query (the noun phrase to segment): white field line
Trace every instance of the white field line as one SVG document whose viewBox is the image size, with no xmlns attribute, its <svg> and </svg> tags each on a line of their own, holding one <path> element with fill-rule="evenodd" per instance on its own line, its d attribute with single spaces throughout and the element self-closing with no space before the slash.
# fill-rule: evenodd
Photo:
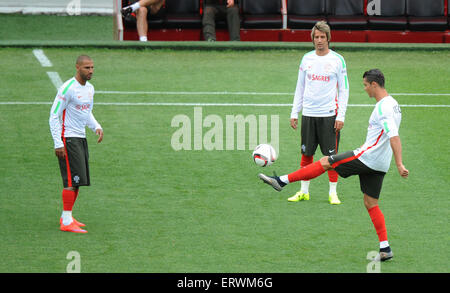
<svg viewBox="0 0 450 293">
<path fill-rule="evenodd" d="M 51 67 L 53 66 L 51 62 L 44 53 L 43 50 L 39 49 L 35 49 L 34 48 L 33 53 L 36 58 L 40 63 L 42 67 Z"/>
<path fill-rule="evenodd" d="M 96 94 L 103 94 L 126 95 L 255 95 L 284 96 L 291 96 L 294 94 L 292 93 L 268 92 L 233 92 L 223 91 L 215 92 L 211 92 L 179 91 L 105 91 L 99 90 L 101 91 L 96 91 Z M 391 93 L 392 96 L 450 96 L 450 93 Z"/>
<path fill-rule="evenodd" d="M 247 103 L 189 103 L 167 102 L 126 102 L 96 102 L 95 105 L 118 106 L 197 106 L 201 107 L 214 106 L 239 107 L 292 107 L 292 104 L 269 104 Z M 14 101 L 10 101 L 8 102 L 0 102 L 0 105 L 51 105 L 51 102 L 42 102 L 38 101 L 36 102 Z M 420 104 L 416 105 L 402 104 L 401 107 L 424 108 L 450 108 L 450 105 L 432 105 Z M 348 104 L 348 107 L 374 107 L 374 104 Z"/>
<path fill-rule="evenodd" d="M 58 73 L 59 72 L 47 72 L 47 74 L 52 82 L 56 89 L 59 89 L 63 83 Z"/>
<path fill-rule="evenodd" d="M 35 49 L 34 48 L 33 53 L 36 58 L 40 63 L 42 67 L 52 67 L 53 65 L 49 59 L 47 57 L 42 49 Z M 55 88 L 58 89 L 63 83 L 58 73 L 59 72 L 55 72 L 50 71 L 46 72 Z"/>
<path fill-rule="evenodd" d="M 292 95 L 292 93 L 286 93 L 264 92 L 230 92 L 226 91 L 216 92 L 204 92 L 182 91 L 96 91 L 96 94 L 112 94 L 139 95 L 143 94 L 144 95 L 269 95 L 273 96 L 280 95 Z"/>
</svg>

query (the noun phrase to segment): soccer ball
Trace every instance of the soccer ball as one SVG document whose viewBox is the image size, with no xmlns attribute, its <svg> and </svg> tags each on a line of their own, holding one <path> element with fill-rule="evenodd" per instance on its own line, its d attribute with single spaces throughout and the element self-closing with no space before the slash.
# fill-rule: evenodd
<svg viewBox="0 0 450 293">
<path fill-rule="evenodd" d="M 271 145 L 267 144 L 261 144 L 257 146 L 256 147 L 252 154 L 253 159 L 256 164 L 257 165 L 263 167 L 269 166 L 274 162 L 276 161 L 277 157 L 276 151 L 275 150 Z"/>
</svg>

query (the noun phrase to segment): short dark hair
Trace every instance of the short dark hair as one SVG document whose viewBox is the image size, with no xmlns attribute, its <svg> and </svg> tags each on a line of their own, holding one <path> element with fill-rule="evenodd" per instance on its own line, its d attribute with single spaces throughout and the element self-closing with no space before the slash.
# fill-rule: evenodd
<svg viewBox="0 0 450 293">
<path fill-rule="evenodd" d="M 81 55 L 77 58 L 76 63 L 77 64 L 81 64 L 83 62 L 87 60 L 88 61 L 92 61 L 92 58 L 87 55 Z"/>
<path fill-rule="evenodd" d="M 365 78 L 369 83 L 374 82 L 376 82 L 380 87 L 384 88 L 385 83 L 385 79 L 383 73 L 378 69 L 372 69 L 365 72 L 364 71 L 363 78 Z"/>
</svg>

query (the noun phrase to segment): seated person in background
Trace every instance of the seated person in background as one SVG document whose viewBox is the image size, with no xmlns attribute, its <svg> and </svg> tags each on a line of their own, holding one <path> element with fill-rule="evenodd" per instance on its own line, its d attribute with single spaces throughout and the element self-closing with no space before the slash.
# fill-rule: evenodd
<svg viewBox="0 0 450 293">
<path fill-rule="evenodd" d="M 134 12 L 136 12 L 137 27 L 137 31 L 139 36 L 139 41 L 147 41 L 148 25 L 147 17 L 149 11 L 151 15 L 157 14 L 161 9 L 161 7 L 165 4 L 165 0 L 141 0 L 132 4 L 121 9 L 121 12 L 124 17 Z"/>
<path fill-rule="evenodd" d="M 230 41 L 240 41 L 240 26 L 239 7 L 238 0 L 204 0 L 205 5 L 204 8 L 202 23 L 203 25 L 203 36 L 206 41 L 216 41 L 216 37 L 215 24 L 216 16 L 221 17 L 226 17 L 228 27 L 228 31 L 230 36 Z"/>
</svg>

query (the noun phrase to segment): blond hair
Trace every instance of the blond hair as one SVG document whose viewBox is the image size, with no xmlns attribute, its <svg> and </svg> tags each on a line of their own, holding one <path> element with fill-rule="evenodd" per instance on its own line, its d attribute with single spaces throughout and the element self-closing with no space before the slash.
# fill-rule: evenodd
<svg viewBox="0 0 450 293">
<path fill-rule="evenodd" d="M 311 39 L 314 40 L 314 35 L 316 30 L 320 31 L 326 34 L 327 38 L 327 41 L 330 42 L 331 38 L 331 31 L 329 25 L 324 21 L 320 21 L 316 23 L 312 29 L 311 34 Z"/>
</svg>

